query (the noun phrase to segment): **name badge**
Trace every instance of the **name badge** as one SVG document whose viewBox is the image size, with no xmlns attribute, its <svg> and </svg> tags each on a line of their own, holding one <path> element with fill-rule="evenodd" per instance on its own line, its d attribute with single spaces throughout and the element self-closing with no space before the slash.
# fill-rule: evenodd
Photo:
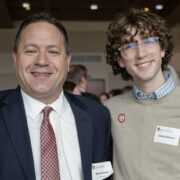
<svg viewBox="0 0 180 180">
<path fill-rule="evenodd" d="M 113 174 L 113 171 L 112 166 L 110 161 L 105 161 L 107 162 L 93 163 L 92 166 L 92 179 L 95 180 L 102 180 L 108 177 Z"/>
<path fill-rule="evenodd" d="M 166 144 L 177 146 L 178 146 L 179 142 L 180 134 L 180 129 L 167 127 L 163 126 L 157 126 L 156 131 L 155 130 L 154 142 Z"/>
</svg>

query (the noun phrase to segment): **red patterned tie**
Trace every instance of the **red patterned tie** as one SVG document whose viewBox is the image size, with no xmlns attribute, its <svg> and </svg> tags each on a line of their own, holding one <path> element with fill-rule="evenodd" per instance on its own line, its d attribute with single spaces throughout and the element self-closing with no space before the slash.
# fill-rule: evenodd
<svg viewBox="0 0 180 180">
<path fill-rule="evenodd" d="M 59 166 L 58 159 L 57 148 L 56 144 L 56 140 L 55 136 L 54 131 L 51 124 L 49 120 L 49 115 L 52 109 L 52 108 L 47 106 L 42 110 L 44 114 L 43 120 L 41 126 L 41 180 L 60 180 Z"/>
</svg>

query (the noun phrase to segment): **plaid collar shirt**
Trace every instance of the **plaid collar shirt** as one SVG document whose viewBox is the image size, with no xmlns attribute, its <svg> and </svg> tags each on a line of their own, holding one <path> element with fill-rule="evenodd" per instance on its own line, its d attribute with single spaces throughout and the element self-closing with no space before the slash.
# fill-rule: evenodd
<svg viewBox="0 0 180 180">
<path fill-rule="evenodd" d="M 166 81 L 161 87 L 157 89 L 153 92 L 149 94 L 148 95 L 139 90 L 135 84 L 133 86 L 133 94 L 137 99 L 142 100 L 151 100 L 160 99 L 167 95 L 173 91 L 175 89 L 176 85 L 174 80 L 170 74 L 166 72 L 163 73 L 163 74 Z"/>
</svg>

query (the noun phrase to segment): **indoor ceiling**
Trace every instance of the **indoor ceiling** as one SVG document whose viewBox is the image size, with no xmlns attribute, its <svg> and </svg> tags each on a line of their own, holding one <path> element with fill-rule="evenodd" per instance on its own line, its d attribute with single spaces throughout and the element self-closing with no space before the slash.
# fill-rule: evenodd
<svg viewBox="0 0 180 180">
<path fill-rule="evenodd" d="M 31 6 L 31 10 L 27 11 L 22 7 L 23 0 L 0 0 L 0 28 L 9 28 L 13 27 L 13 22 L 16 21 L 22 20 L 26 17 L 32 14 L 44 11 L 49 13 L 54 16 L 60 20 L 65 20 L 76 21 L 74 20 L 83 21 L 109 21 L 113 18 L 116 13 L 128 8 L 128 7 L 132 7 L 143 8 L 148 7 L 152 11 L 166 18 L 170 26 L 173 26 L 180 21 L 180 0 L 25 0 L 25 2 L 29 2 Z M 99 9 L 93 11 L 89 8 L 91 4 L 98 4 Z M 164 6 L 163 10 L 155 10 L 155 5 L 160 4 Z"/>
</svg>

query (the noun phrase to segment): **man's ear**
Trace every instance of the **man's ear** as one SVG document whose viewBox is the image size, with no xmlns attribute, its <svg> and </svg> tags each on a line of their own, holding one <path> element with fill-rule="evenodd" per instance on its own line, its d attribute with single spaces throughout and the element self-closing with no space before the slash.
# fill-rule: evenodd
<svg viewBox="0 0 180 180">
<path fill-rule="evenodd" d="M 71 59 L 72 55 L 71 57 L 71 53 L 69 54 L 67 54 L 67 59 L 68 71 L 69 73 Z"/>
<path fill-rule="evenodd" d="M 165 54 L 165 50 L 161 50 L 161 58 L 164 58 Z"/>
<path fill-rule="evenodd" d="M 125 67 L 124 64 L 123 60 L 119 57 L 118 56 L 117 61 L 118 63 L 121 68 L 124 68 Z"/>
<path fill-rule="evenodd" d="M 16 52 L 13 51 L 12 54 L 14 67 L 15 69 L 17 59 L 17 55 Z"/>
</svg>

